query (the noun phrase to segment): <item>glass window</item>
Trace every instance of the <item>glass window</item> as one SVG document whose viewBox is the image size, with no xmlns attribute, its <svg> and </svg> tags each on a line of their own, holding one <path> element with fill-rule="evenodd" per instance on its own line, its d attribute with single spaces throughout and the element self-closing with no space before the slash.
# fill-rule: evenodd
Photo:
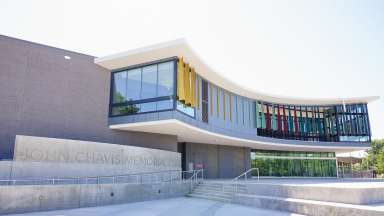
<svg viewBox="0 0 384 216">
<path fill-rule="evenodd" d="M 157 110 L 165 110 L 172 109 L 173 107 L 173 101 L 171 98 L 170 100 L 166 100 L 158 101 L 157 104 Z"/>
<path fill-rule="evenodd" d="M 181 103 L 182 102 L 177 101 L 177 110 L 178 110 L 192 117 L 196 116 L 195 115 L 195 109 L 191 107 L 187 106 L 186 105 Z"/>
<path fill-rule="evenodd" d="M 147 112 L 151 112 L 156 111 L 156 102 L 150 102 L 148 103 L 142 103 L 141 105 L 140 112 L 142 113 Z"/>
<path fill-rule="evenodd" d="M 162 63 L 158 65 L 158 78 L 157 95 L 158 97 L 165 96 L 173 95 L 174 77 L 174 62 L 165 62 L 167 63 Z"/>
<path fill-rule="evenodd" d="M 127 79 L 127 99 L 130 100 L 135 101 L 133 100 L 138 100 L 140 99 L 141 85 L 141 68 L 137 68 L 139 69 L 133 69 L 128 71 L 127 74 L 128 78 Z"/>
<path fill-rule="evenodd" d="M 126 95 L 127 87 L 127 73 L 125 70 L 124 72 L 114 73 L 114 77 L 113 84 L 114 82 L 113 93 L 113 103 L 118 103 L 125 102 L 127 98 L 127 93 Z"/>
<path fill-rule="evenodd" d="M 155 98 L 156 97 L 157 85 L 157 65 L 153 65 L 149 66 L 143 67 L 142 72 L 142 82 L 141 99 Z"/>
<path fill-rule="evenodd" d="M 129 115 L 139 113 L 140 109 L 140 104 L 132 104 L 130 105 L 114 107 L 112 109 L 112 115 L 116 116 L 121 115 Z"/>
<path fill-rule="evenodd" d="M 127 115 L 139 113 L 173 109 L 173 101 L 171 98 L 174 92 L 174 61 L 169 61 L 163 63 L 142 67 L 114 73 L 113 78 L 113 88 L 111 89 L 112 93 L 111 115 Z M 147 102 L 139 104 L 140 100 L 150 99 L 151 98 L 156 98 L 150 102 Z M 130 101 L 130 105 L 119 106 L 115 103 L 124 103 Z M 164 98 L 164 96 L 170 96 L 170 98 Z"/>
</svg>

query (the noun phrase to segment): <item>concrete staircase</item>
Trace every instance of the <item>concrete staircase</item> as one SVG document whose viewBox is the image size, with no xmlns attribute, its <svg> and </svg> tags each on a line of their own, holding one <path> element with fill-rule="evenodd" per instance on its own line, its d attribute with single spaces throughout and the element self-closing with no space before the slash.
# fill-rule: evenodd
<svg viewBox="0 0 384 216">
<path fill-rule="evenodd" d="M 246 187 L 243 185 L 239 184 L 236 189 L 235 184 L 225 184 L 217 182 L 206 182 L 206 181 L 199 184 L 193 189 L 192 193 L 191 193 L 186 196 L 192 197 L 208 199 L 218 201 L 227 202 L 231 202 L 233 196 L 236 191 L 239 193 L 246 193 Z"/>
</svg>

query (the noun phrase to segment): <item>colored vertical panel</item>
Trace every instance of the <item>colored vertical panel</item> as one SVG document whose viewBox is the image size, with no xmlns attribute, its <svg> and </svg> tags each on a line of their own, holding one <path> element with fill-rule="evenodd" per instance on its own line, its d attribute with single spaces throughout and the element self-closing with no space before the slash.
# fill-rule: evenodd
<svg viewBox="0 0 384 216">
<path fill-rule="evenodd" d="M 265 118 L 264 105 L 261 101 L 261 116 L 262 114 L 261 119 L 261 126 L 264 130 L 266 127 L 265 122 L 266 122 Z"/>
<path fill-rule="evenodd" d="M 185 99 L 185 103 L 186 105 L 190 105 L 191 104 L 190 85 L 191 87 L 190 78 L 190 68 L 188 63 L 185 64 L 184 73 L 184 89 Z"/>
<path fill-rule="evenodd" d="M 226 120 L 226 94 L 224 90 L 222 91 L 223 99 L 223 119 Z"/>
<path fill-rule="evenodd" d="M 284 123 L 283 127 L 283 131 L 286 133 L 288 131 L 287 128 L 287 121 L 286 110 L 284 106 L 283 107 L 283 123 Z"/>
<path fill-rule="evenodd" d="M 232 121 L 232 114 L 233 110 L 232 103 L 232 96 L 233 95 L 229 94 L 229 116 L 231 123 Z"/>
<path fill-rule="evenodd" d="M 210 82 L 210 87 L 209 85 L 210 89 L 209 87 L 210 93 L 210 107 L 211 115 L 213 115 L 214 106 L 213 102 L 214 104 L 213 90 L 213 86 Z"/>
<path fill-rule="evenodd" d="M 277 105 L 278 117 L 277 117 L 278 131 L 281 131 L 282 129 L 281 120 L 280 105 Z"/>
<path fill-rule="evenodd" d="M 191 70 L 191 105 L 192 107 L 196 107 L 196 75 L 195 70 L 193 67 Z"/>
<path fill-rule="evenodd" d="M 259 128 L 260 127 L 259 114 L 259 102 L 257 101 L 255 101 L 255 112 L 256 124 L 256 128 Z"/>
<path fill-rule="evenodd" d="M 293 117 L 294 115 L 294 111 L 293 106 L 288 106 L 289 110 L 288 109 L 289 113 L 289 129 L 290 133 L 293 133 L 295 131 L 294 128 L 294 121 Z"/>
<path fill-rule="evenodd" d="M 296 106 L 294 106 L 294 121 L 295 131 L 297 135 L 298 133 L 298 124 L 297 113 Z"/>
<path fill-rule="evenodd" d="M 179 100 L 181 101 L 185 101 L 184 80 L 184 63 L 183 58 L 180 58 L 178 62 L 177 79 L 177 95 Z"/>
<path fill-rule="evenodd" d="M 219 119 L 220 111 L 220 92 L 219 87 L 216 87 L 216 94 L 217 98 L 215 99 L 217 99 L 216 104 L 217 102 L 216 106 L 217 104 L 217 116 Z"/>
<path fill-rule="evenodd" d="M 270 130 L 271 128 L 270 113 L 269 109 L 269 105 L 266 104 L 266 129 Z"/>
</svg>

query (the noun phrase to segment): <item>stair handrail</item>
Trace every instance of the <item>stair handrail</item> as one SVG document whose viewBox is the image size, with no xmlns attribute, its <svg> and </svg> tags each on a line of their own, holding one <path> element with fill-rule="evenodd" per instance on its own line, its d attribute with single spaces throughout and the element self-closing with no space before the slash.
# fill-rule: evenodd
<svg viewBox="0 0 384 216">
<path fill-rule="evenodd" d="M 243 175 L 245 179 L 245 181 L 247 181 L 248 177 L 247 178 L 248 173 L 254 170 L 258 171 L 257 172 L 257 179 L 259 182 L 259 168 L 251 168 L 241 174 L 235 178 L 234 177 L 233 181 L 238 181 Z"/>
<path fill-rule="evenodd" d="M 246 182 L 248 179 L 248 173 L 254 171 L 252 170 L 256 170 L 257 172 L 257 181 L 259 181 L 259 168 L 251 168 L 249 169 L 238 176 L 232 180 L 233 182 L 233 186 L 235 187 L 234 189 L 237 194 L 238 190 L 239 179 L 243 177 L 243 175 Z"/>
<path fill-rule="evenodd" d="M 201 170 L 193 170 L 193 175 L 188 179 L 186 180 L 190 182 L 190 191 L 191 193 L 194 187 L 194 185 L 195 185 L 199 182 L 198 179 L 198 174 L 201 173 L 201 180 L 205 179 L 204 178 L 203 171 L 203 169 L 199 169 Z"/>
</svg>

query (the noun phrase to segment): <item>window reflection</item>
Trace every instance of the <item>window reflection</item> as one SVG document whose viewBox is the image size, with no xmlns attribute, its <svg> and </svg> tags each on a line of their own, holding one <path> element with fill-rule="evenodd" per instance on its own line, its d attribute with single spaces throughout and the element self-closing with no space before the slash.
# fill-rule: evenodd
<svg viewBox="0 0 384 216">
<path fill-rule="evenodd" d="M 336 161 L 335 154 L 331 152 L 327 153 L 303 152 L 283 152 L 275 151 L 257 150 L 253 150 L 251 153 L 252 167 L 259 168 L 259 172 L 260 176 L 296 177 L 336 177 Z"/>
<path fill-rule="evenodd" d="M 131 69 L 113 73 L 113 82 L 111 108 L 111 116 L 127 115 L 173 109 L 174 77 L 174 61 L 168 61 L 162 63 Z"/>
<path fill-rule="evenodd" d="M 141 69 L 132 69 L 134 70 L 129 70 L 127 73 L 128 77 L 127 82 L 127 99 L 130 100 L 135 101 L 133 100 L 138 100 L 140 99 L 141 81 Z"/>
<path fill-rule="evenodd" d="M 113 102 L 116 103 L 120 103 L 126 101 L 127 97 L 127 93 L 126 95 L 127 89 L 127 72 L 123 71 L 125 72 L 121 72 L 114 74 L 114 79 L 113 98 Z"/>
<path fill-rule="evenodd" d="M 157 92 L 157 96 L 165 96 L 172 95 L 174 90 L 174 75 L 173 77 L 174 69 L 174 63 L 172 62 L 167 62 L 158 65 L 158 79 Z"/>
</svg>

